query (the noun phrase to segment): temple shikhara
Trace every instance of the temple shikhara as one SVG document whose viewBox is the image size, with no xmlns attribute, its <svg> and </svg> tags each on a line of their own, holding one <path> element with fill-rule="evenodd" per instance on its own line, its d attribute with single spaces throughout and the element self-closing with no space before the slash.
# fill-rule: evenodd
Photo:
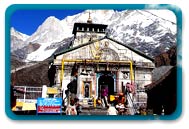
<svg viewBox="0 0 189 129">
<path fill-rule="evenodd" d="M 144 86 L 151 83 L 152 71 L 155 66 L 152 58 L 137 50 L 129 46 L 124 43 L 117 41 L 107 36 L 106 31 L 108 25 L 93 23 L 91 18 L 89 14 L 89 18 L 86 23 L 75 23 L 73 28 L 74 40 L 71 45 L 70 48 L 58 53 L 54 55 L 53 65 L 56 66 L 56 72 L 54 81 L 54 85 L 59 87 L 65 91 L 68 87 L 69 83 L 73 81 L 72 86 L 73 91 L 79 100 L 88 100 L 94 98 L 101 98 L 104 90 L 105 90 L 107 94 L 107 98 L 110 98 L 111 95 L 115 95 L 121 93 L 125 93 L 126 88 L 131 94 L 135 94 L 135 98 L 133 98 L 136 103 L 145 103 L 147 96 L 145 92 L 143 92 Z"/>
</svg>

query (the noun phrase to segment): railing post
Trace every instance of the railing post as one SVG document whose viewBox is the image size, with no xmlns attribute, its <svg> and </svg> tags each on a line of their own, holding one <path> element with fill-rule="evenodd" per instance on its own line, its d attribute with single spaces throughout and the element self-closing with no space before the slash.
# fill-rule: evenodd
<svg viewBox="0 0 189 129">
<path fill-rule="evenodd" d="M 46 98 L 47 94 L 47 86 L 45 85 L 43 85 L 42 90 L 42 98 Z"/>
<path fill-rule="evenodd" d="M 26 85 L 24 88 L 24 101 L 25 103 L 26 95 Z"/>
</svg>

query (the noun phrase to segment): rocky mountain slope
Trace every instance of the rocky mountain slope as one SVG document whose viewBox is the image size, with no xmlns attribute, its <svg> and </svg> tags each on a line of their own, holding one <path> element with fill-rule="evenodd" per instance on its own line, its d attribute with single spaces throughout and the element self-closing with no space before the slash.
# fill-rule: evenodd
<svg viewBox="0 0 189 129">
<path fill-rule="evenodd" d="M 167 52 L 164 52 L 155 57 L 155 63 L 156 67 L 162 66 L 163 65 L 167 65 L 176 66 L 177 62 L 177 50 L 176 46 L 171 47 Z"/>
<path fill-rule="evenodd" d="M 11 49 L 10 47 L 11 51 L 12 52 L 18 49 L 22 48 L 27 45 L 27 42 L 25 42 L 29 37 L 29 36 L 17 31 L 12 27 L 10 30 L 11 37 L 10 35 L 11 39 Z"/>
<path fill-rule="evenodd" d="M 152 75 L 152 80 L 153 82 L 156 81 L 166 74 L 171 68 L 172 70 L 172 68 L 177 66 L 177 50 L 176 46 L 173 46 L 171 49 L 166 52 L 163 53 L 155 57 L 155 62 L 156 68 L 153 70 Z"/>
<path fill-rule="evenodd" d="M 17 72 L 11 74 L 11 85 L 18 85 L 25 86 L 23 85 L 30 86 L 36 86 L 49 85 L 48 73 L 48 69 L 49 67 L 48 62 L 44 61 L 42 62 L 41 62 L 28 68 L 20 69 L 22 70 L 16 71 Z"/>
</svg>

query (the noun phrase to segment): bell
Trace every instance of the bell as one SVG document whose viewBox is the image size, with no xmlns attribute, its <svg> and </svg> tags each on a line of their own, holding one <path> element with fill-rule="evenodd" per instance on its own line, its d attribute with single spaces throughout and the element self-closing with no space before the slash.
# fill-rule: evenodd
<svg viewBox="0 0 189 129">
<path fill-rule="evenodd" d="M 97 65 L 96 68 L 96 72 L 99 72 L 99 65 Z"/>
<path fill-rule="evenodd" d="M 107 66 L 106 70 L 109 71 L 109 67 Z"/>
<path fill-rule="evenodd" d="M 88 72 L 87 74 L 86 69 L 82 69 L 81 75 L 88 75 Z"/>
<path fill-rule="evenodd" d="M 109 64 L 107 64 L 106 68 L 106 72 L 107 71 L 111 70 L 109 68 Z"/>
</svg>

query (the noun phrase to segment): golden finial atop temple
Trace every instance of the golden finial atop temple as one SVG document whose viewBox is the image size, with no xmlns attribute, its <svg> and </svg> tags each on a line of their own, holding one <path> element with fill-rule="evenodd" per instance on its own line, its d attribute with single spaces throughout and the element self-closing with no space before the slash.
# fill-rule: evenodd
<svg viewBox="0 0 189 129">
<path fill-rule="evenodd" d="M 90 14 L 91 14 L 89 10 L 89 17 L 87 21 L 87 23 L 92 23 L 92 20 Z"/>
</svg>

